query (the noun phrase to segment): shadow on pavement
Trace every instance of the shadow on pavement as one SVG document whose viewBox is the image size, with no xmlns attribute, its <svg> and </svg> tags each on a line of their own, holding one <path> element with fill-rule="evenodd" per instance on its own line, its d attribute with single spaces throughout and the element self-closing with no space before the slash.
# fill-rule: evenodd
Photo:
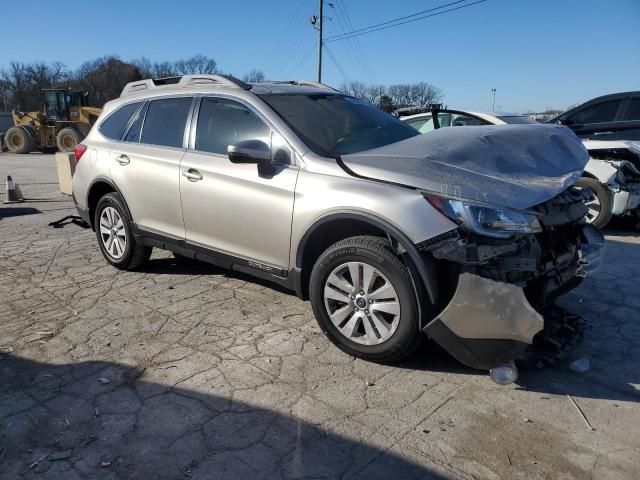
<svg viewBox="0 0 640 480">
<path fill-rule="evenodd" d="M 439 467 L 427 468 L 395 454 L 331 432 L 298 418 L 284 408 L 287 414 L 232 400 L 232 392 L 219 396 L 145 381 L 142 370 L 120 364 L 100 361 L 56 365 L 39 363 L 6 354 L 0 361 L 0 478 L 72 479 L 81 478 L 171 479 L 194 478 L 237 479 L 306 478 L 420 479 L 451 478 L 451 474 Z M 224 391 L 222 375 L 203 372 L 196 388 L 210 391 Z M 321 418 L 312 400 L 303 404 L 301 415 L 310 418 Z"/>
<path fill-rule="evenodd" d="M 41 213 L 41 211 L 35 208 L 29 207 L 11 207 L 7 208 L 3 207 L 0 207 L 0 220 L 3 218 L 26 215 L 37 214 Z"/>
<path fill-rule="evenodd" d="M 175 257 L 173 258 L 166 258 L 152 259 L 140 266 L 136 271 L 144 273 L 179 275 L 201 275 L 214 274 L 263 286 L 290 295 L 295 296 L 295 292 L 285 288 L 278 284 L 270 281 L 232 270 L 225 269 L 203 261 L 194 260 L 184 257 Z"/>
</svg>

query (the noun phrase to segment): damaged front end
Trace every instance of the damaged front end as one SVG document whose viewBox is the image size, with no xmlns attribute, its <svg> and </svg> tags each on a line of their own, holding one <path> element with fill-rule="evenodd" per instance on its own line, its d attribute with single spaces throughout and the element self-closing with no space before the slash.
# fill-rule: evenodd
<svg viewBox="0 0 640 480">
<path fill-rule="evenodd" d="M 591 141 L 587 143 L 591 159 L 584 170 L 589 174 L 595 177 L 611 191 L 612 197 L 611 214 L 616 215 L 635 215 L 640 216 L 640 142 L 605 142 Z"/>
<path fill-rule="evenodd" d="M 510 221 L 509 228 L 522 231 L 517 233 L 487 232 L 477 233 L 480 227 L 469 228 L 464 218 L 459 217 L 460 228 L 440 238 L 433 239 L 418 245 L 422 251 L 456 271 L 448 301 L 438 316 L 424 327 L 423 331 L 464 364 L 476 368 L 489 370 L 498 365 L 510 362 L 522 355 L 535 336 L 544 327 L 543 310 L 560 295 L 577 286 L 587 273 L 598 267 L 604 239 L 597 229 L 583 223 L 587 208 L 585 204 L 592 192 L 587 189 L 570 188 L 555 197 L 528 210 L 528 216 L 504 215 L 497 219 L 490 218 L 492 225 L 504 225 Z M 433 203 L 433 198 L 426 198 Z"/>
</svg>

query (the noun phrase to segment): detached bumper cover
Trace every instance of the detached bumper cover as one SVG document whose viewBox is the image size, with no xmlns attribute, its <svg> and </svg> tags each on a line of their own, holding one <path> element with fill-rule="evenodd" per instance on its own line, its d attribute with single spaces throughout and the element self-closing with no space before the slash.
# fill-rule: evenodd
<svg viewBox="0 0 640 480">
<path fill-rule="evenodd" d="M 494 281 L 471 273 L 461 273 L 457 288 L 451 301 L 438 318 L 434 320 L 424 327 L 423 331 L 462 363 L 471 367 L 488 370 L 500 363 L 512 360 L 520 356 L 532 341 L 535 334 L 542 330 L 544 323 L 542 316 L 529 304 L 522 288 L 511 284 Z"/>
<path fill-rule="evenodd" d="M 516 359 L 522 355 L 537 333 L 541 331 L 544 325 L 544 319 L 528 300 L 522 287 L 507 282 L 497 281 L 472 273 L 465 272 L 460 274 L 457 287 L 450 302 L 438 317 L 424 327 L 423 331 L 462 363 L 473 368 L 489 370 L 498 364 Z M 597 269 L 600 263 L 605 240 L 598 230 L 588 225 L 582 228 L 579 259 L 575 273 L 575 277 L 583 277 Z"/>
</svg>

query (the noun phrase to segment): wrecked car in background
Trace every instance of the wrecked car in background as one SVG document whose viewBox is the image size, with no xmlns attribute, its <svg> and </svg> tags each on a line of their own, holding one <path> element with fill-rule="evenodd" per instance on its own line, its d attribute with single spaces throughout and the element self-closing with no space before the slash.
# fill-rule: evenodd
<svg viewBox="0 0 640 480">
<path fill-rule="evenodd" d="M 588 209 L 586 221 L 601 229 L 605 227 L 614 215 L 618 216 L 627 215 L 636 216 L 640 215 L 640 142 L 582 140 L 591 157 L 581 178 L 574 185 L 580 188 L 589 187 L 594 194 L 587 202 Z M 427 133 L 439 128 L 453 126 L 504 125 L 513 124 L 535 124 L 539 123 L 521 114 L 509 113 L 495 113 L 461 110 L 443 109 L 438 106 L 427 106 L 425 107 L 410 107 L 397 110 L 394 115 L 399 116 L 401 120 L 416 129 L 421 133 Z"/>
<path fill-rule="evenodd" d="M 635 216 L 640 222 L 640 142 L 622 141 L 609 141 L 585 140 L 584 143 L 591 158 L 587 165 L 580 184 L 591 188 L 595 193 L 594 198 L 588 202 L 589 211 L 587 215 L 588 221 L 601 229 L 608 224 L 613 215 L 620 216 Z"/>
<path fill-rule="evenodd" d="M 520 125 L 465 127 L 437 130 L 426 136 L 372 105 L 312 81 L 246 83 L 223 75 L 189 75 L 160 81 L 148 80 L 127 84 L 120 98 L 108 103 L 100 119 L 76 151 L 77 166 L 73 179 L 73 196 L 78 212 L 93 228 L 105 260 L 118 269 L 135 269 L 150 258 L 152 248 L 159 248 L 273 281 L 310 300 L 320 328 L 341 350 L 369 361 L 397 362 L 419 347 L 424 332 L 467 366 L 493 371 L 496 382 L 513 382 L 518 374 L 513 361 L 522 355 L 546 323 L 542 313 L 556 296 L 576 286 L 588 271 L 597 266 L 603 242 L 600 232 L 583 222 L 590 190 L 572 188 L 589 158 L 583 145 L 566 127 L 554 125 Z"/>
</svg>

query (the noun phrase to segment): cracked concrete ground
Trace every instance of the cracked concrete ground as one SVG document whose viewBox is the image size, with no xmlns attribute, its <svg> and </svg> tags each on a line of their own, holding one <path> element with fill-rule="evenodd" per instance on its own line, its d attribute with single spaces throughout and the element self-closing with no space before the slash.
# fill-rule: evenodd
<svg viewBox="0 0 640 480">
<path fill-rule="evenodd" d="M 103 261 L 93 233 L 72 224 L 56 229 L 46 224 L 74 212 L 69 198 L 58 194 L 53 155 L 0 155 L 0 176 L 12 174 L 30 200 L 22 204 L 0 206 L 0 478 L 180 479 L 185 478 L 369 478 L 527 478 L 640 478 L 639 313 L 640 238 L 632 230 L 609 232 L 603 269 L 561 300 L 563 305 L 587 319 L 587 333 L 570 358 L 589 357 L 592 369 L 579 375 L 565 364 L 539 371 L 524 371 L 518 384 L 499 388 L 484 374 L 464 368 L 443 352 L 428 344 L 401 366 L 381 366 L 349 358 L 328 342 L 318 329 L 309 304 L 268 284 L 202 264 L 175 260 L 170 253 L 155 250 L 151 262 L 138 272 L 119 272 Z M 590 430 L 567 395 L 571 395 L 595 430 Z"/>
</svg>

